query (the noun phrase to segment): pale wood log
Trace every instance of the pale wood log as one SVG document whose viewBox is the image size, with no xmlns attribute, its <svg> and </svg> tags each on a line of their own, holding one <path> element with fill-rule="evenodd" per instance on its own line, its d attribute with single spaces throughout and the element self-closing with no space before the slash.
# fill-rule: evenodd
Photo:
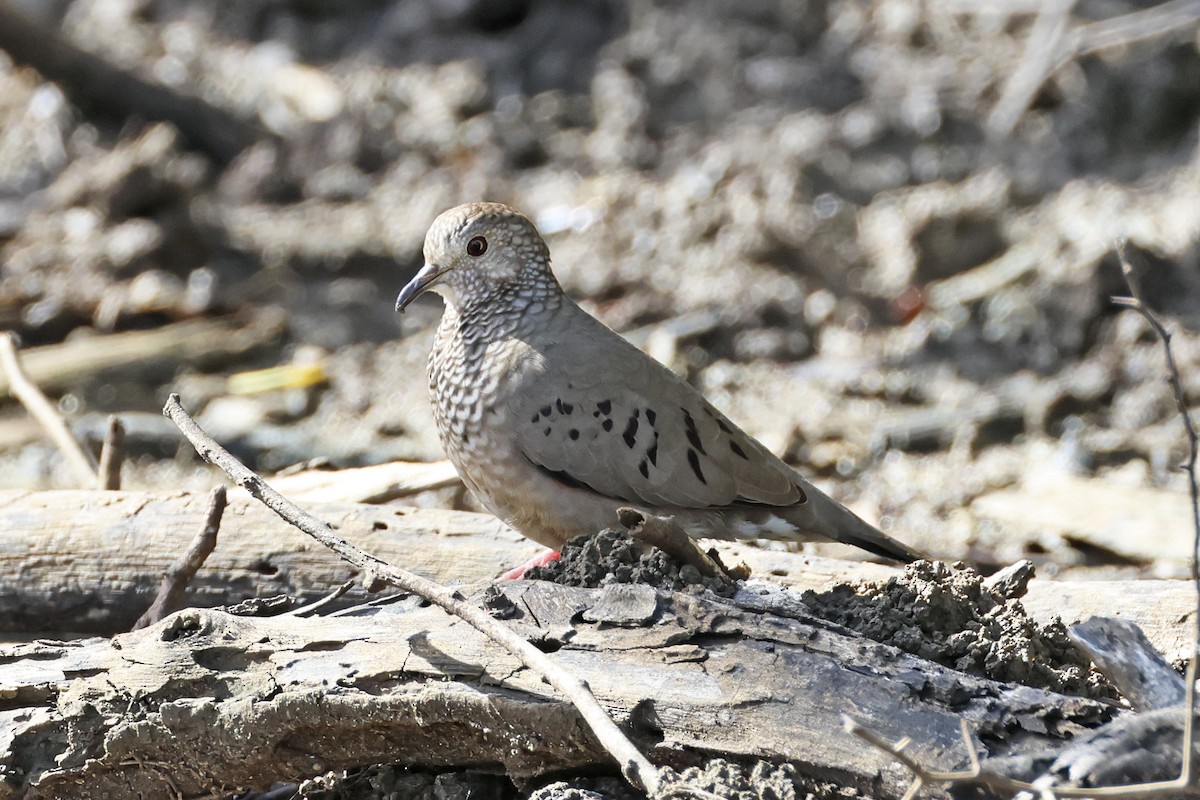
<svg viewBox="0 0 1200 800">
<path fill-rule="evenodd" d="M 9 634 L 126 631 L 151 601 L 162 576 L 202 524 L 208 505 L 206 494 L 66 491 L 30 492 L 0 491 L 0 633 Z M 308 506 L 369 552 L 442 582 L 487 581 L 544 549 L 512 531 L 491 516 L 445 510 L 321 503 Z M 186 605 L 206 607 L 235 603 L 247 597 L 290 594 L 312 602 L 355 576 L 351 569 L 240 492 L 232 492 L 218 546 L 183 598 Z M 1167 659 L 1187 657 L 1192 641 L 1196 599 L 1187 581 L 1058 581 L 1034 577 L 1021 601 L 1032 617 L 1043 623 L 1060 616 L 1068 625 L 1096 615 L 1114 616 L 1138 624 Z M 900 572 L 898 567 L 805 555 L 733 542 L 707 542 L 718 550 L 726 564 L 747 563 L 755 577 L 800 590 L 824 591 L 841 581 L 884 581 Z"/>
<path fill-rule="evenodd" d="M 273 488 L 296 502 L 380 503 L 422 492 L 458 485 L 462 482 L 450 461 L 444 460 L 430 463 L 398 461 L 363 467 L 338 470 L 311 469 L 266 479 Z M 245 490 L 238 489 L 233 493 L 248 496 Z"/>
<path fill-rule="evenodd" d="M 0 723 L 0 798 L 168 797 L 230 792 L 359 764 L 391 760 L 425 766 L 497 766 L 520 781 L 552 771 L 610 764 L 576 713 L 506 651 L 438 609 L 408 602 L 361 611 L 357 616 L 241 618 L 214 611 L 187 610 L 140 632 L 69 644 L 41 642 L 0 648 L 0 681 L 5 697 Z M 614 613 L 630 586 L 588 591 L 534 581 L 489 589 L 485 605 L 552 651 L 554 659 L 584 680 L 656 761 L 685 764 L 713 754 L 791 761 L 805 774 L 843 783 L 875 796 L 896 796 L 908 782 L 902 771 L 840 728 L 840 714 L 848 713 L 890 737 L 913 736 L 912 752 L 928 764 L 961 765 L 967 761 L 958 718 L 967 718 L 994 756 L 1054 745 L 1120 713 L 1112 706 L 968 676 L 869 641 L 806 615 L 803 606 L 784 590 L 743 592 L 733 601 L 637 589 L 634 605 L 650 604 L 649 613 Z"/>
<path fill-rule="evenodd" d="M 1101 479 L 1058 475 L 1053 481 L 1037 480 L 1018 487 L 982 495 L 971 504 L 970 511 L 976 519 L 989 521 L 999 526 L 1001 537 L 1005 531 L 1019 531 L 1023 538 L 1035 538 L 1040 535 L 1051 540 L 1079 541 L 1110 552 L 1135 563 L 1174 562 L 1182 567 L 1190 562 L 1193 537 L 1191 506 L 1187 494 L 1156 489 L 1118 486 Z"/>
<path fill-rule="evenodd" d="M 203 524 L 209 501 L 206 494 L 73 491 L 24 492 L 0 491 L 0 632 L 110 632 L 128 629 L 151 602 L 161 577 Z M 542 550 L 490 516 L 433 509 L 322 503 L 309 505 L 310 511 L 331 522 L 343 537 L 386 561 L 405 564 L 420 575 L 445 581 L 470 582 L 488 580 Z M 182 601 L 190 606 L 208 607 L 236 602 L 247 597 L 289 594 L 312 602 L 356 575 L 352 568 L 246 496 L 231 498 L 223 519 L 219 544 L 190 585 Z"/>
</svg>

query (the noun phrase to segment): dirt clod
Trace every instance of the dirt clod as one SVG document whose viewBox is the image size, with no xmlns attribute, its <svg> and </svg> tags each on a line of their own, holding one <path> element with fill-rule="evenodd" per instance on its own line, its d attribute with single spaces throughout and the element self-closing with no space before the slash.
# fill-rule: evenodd
<svg viewBox="0 0 1200 800">
<path fill-rule="evenodd" d="M 902 574 L 882 584 L 841 584 L 824 593 L 804 592 L 804 601 L 822 616 L 877 640 L 961 671 L 1063 693 L 1106 698 L 1116 697 L 1115 689 L 1100 674 L 1090 670 L 1087 658 L 1072 645 L 1061 622 L 1042 626 L 1030 618 L 1019 601 L 1007 598 L 987 587 L 981 575 L 965 566 L 923 561 L 909 565 Z"/>
<path fill-rule="evenodd" d="M 561 550 L 560 559 L 547 565 L 530 569 L 526 574 L 527 578 L 551 581 L 559 584 L 592 588 L 615 583 L 637 583 L 675 591 L 697 591 L 708 589 L 721 596 L 731 596 L 736 590 L 737 583 L 720 577 L 704 577 L 691 565 L 681 565 L 659 548 L 645 545 L 622 530 L 606 529 L 598 534 L 579 536 L 568 541 Z"/>
</svg>

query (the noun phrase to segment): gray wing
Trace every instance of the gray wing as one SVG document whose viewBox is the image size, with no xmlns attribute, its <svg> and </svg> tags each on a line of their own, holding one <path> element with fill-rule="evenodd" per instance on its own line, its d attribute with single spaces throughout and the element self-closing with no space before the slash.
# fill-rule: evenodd
<svg viewBox="0 0 1200 800">
<path fill-rule="evenodd" d="M 786 507 L 806 499 L 794 473 L 767 449 L 736 427 L 690 385 L 581 311 L 575 318 L 570 335 L 531 344 L 537 355 L 533 368 L 524 369 L 510 403 L 519 447 L 528 460 L 565 484 L 586 487 L 602 495 L 634 504 L 683 508 L 712 508 L 743 502 Z"/>
</svg>

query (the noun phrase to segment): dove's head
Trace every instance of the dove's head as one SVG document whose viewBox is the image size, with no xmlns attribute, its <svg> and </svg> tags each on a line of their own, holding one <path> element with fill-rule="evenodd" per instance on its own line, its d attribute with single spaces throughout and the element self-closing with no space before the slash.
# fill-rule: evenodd
<svg viewBox="0 0 1200 800">
<path fill-rule="evenodd" d="M 401 291 L 396 302 L 397 311 L 403 312 L 414 299 L 430 290 L 442 295 L 451 306 L 458 307 L 495 298 L 526 296 L 530 299 L 557 286 L 550 272 L 548 248 L 532 222 L 522 214 L 504 204 L 480 202 L 462 205 L 444 212 L 434 220 L 426 236 L 424 247 L 425 265 Z"/>
</svg>

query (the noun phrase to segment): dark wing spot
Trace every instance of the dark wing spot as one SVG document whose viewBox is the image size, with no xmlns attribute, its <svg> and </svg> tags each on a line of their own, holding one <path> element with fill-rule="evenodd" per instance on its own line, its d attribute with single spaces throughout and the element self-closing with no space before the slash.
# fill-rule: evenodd
<svg viewBox="0 0 1200 800">
<path fill-rule="evenodd" d="M 714 417 L 721 431 L 728 435 L 732 435 L 733 431 L 729 425 L 722 419 L 718 417 Z"/>
<path fill-rule="evenodd" d="M 531 420 L 531 424 L 536 424 L 539 420 L 541 415 L 537 413 L 536 413 L 532 416 Z"/>
<path fill-rule="evenodd" d="M 657 415 L 653 409 L 646 408 L 646 418 L 649 424 L 653 427 L 655 424 Z"/>
<path fill-rule="evenodd" d="M 546 467 L 531 460 L 525 457 L 535 469 L 560 484 L 567 487 L 586 491 L 615 500 L 628 502 L 631 498 L 618 497 L 598 492 L 585 482 L 565 471 L 550 470 Z"/>
<path fill-rule="evenodd" d="M 551 427 L 548 426 L 543 430 L 544 436 L 549 436 L 551 432 Z"/>
<path fill-rule="evenodd" d="M 565 471 L 560 471 L 550 470 L 538 464 L 538 469 L 559 483 L 565 486 L 576 489 L 591 490 L 589 486 L 575 478 Z"/>
<path fill-rule="evenodd" d="M 648 465 L 646 459 L 643 458 L 639 464 L 639 470 L 643 477 L 648 479 L 649 475 Z"/>
<path fill-rule="evenodd" d="M 565 415 L 570 415 L 573 410 L 573 405 L 569 403 L 564 403 L 560 398 L 555 400 L 555 405 L 559 413 Z"/>
<path fill-rule="evenodd" d="M 646 455 L 652 465 L 658 466 L 657 465 L 658 435 L 656 431 L 653 443 L 647 451 Z"/>
<path fill-rule="evenodd" d="M 802 487 L 797 486 L 800 496 L 800 500 L 799 498 L 798 504 L 806 503 L 808 499 L 806 494 Z"/>
<path fill-rule="evenodd" d="M 689 448 L 687 452 L 687 458 L 693 472 L 701 483 L 707 485 L 707 482 L 700 466 L 699 457 L 695 450 Z"/>
<path fill-rule="evenodd" d="M 596 406 L 598 410 L 601 414 L 607 415 L 611 413 L 612 404 L 610 400 L 606 399 L 606 400 L 599 402 Z"/>
<path fill-rule="evenodd" d="M 750 460 L 748 456 L 740 446 L 736 442 L 731 440 L 730 443 L 730 448 L 733 453 L 745 460 Z"/>
<path fill-rule="evenodd" d="M 539 413 L 542 416 L 548 417 L 551 413 L 552 409 L 550 405 L 546 405 L 541 408 Z"/>
<path fill-rule="evenodd" d="M 686 430 L 686 434 L 690 444 L 702 454 L 707 454 L 700 440 L 698 429 L 692 416 L 687 410 L 681 408 L 684 418 Z M 705 408 L 706 412 L 709 409 Z"/>
<path fill-rule="evenodd" d="M 605 419 L 602 423 L 602 427 L 606 432 L 610 432 L 613 427 L 613 419 Z"/>
<path fill-rule="evenodd" d="M 628 448 L 633 448 L 636 442 L 636 435 L 639 426 L 637 409 L 635 413 L 629 418 L 627 426 L 623 433 L 623 438 Z"/>
<path fill-rule="evenodd" d="M 579 431 L 573 428 L 568 431 L 569 437 L 573 440 L 577 440 L 579 437 Z"/>
</svg>

